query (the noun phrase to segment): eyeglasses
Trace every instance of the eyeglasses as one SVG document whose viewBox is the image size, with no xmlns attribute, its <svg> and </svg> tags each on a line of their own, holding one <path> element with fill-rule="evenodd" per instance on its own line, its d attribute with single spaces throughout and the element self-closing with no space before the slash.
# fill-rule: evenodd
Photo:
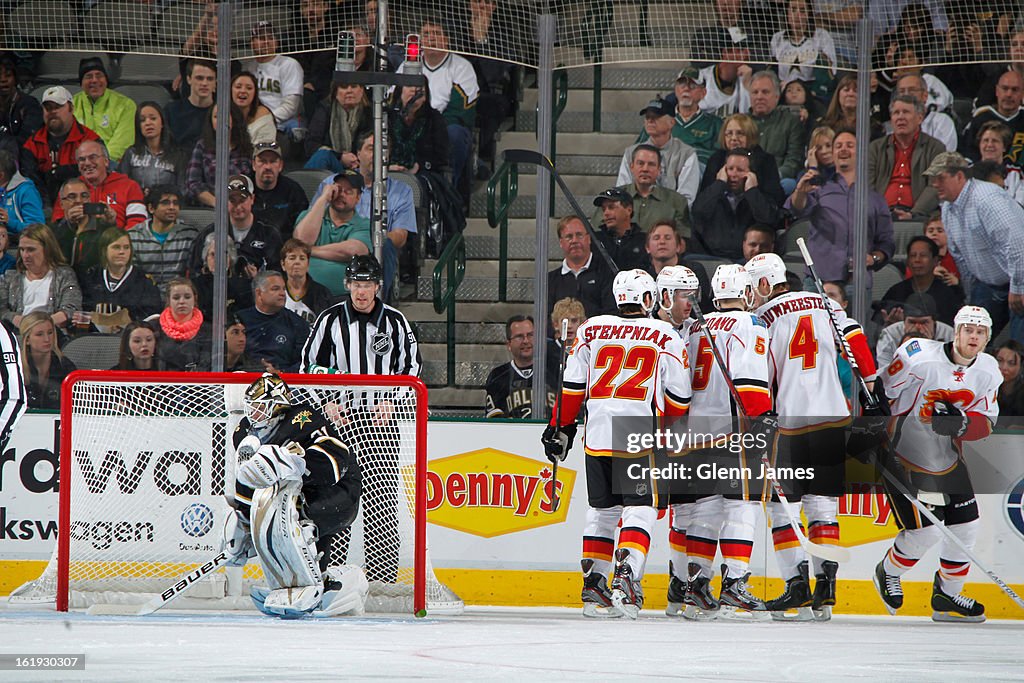
<svg viewBox="0 0 1024 683">
<path fill-rule="evenodd" d="M 89 192 L 83 192 L 81 193 L 70 193 L 61 198 L 61 202 L 71 202 L 77 200 L 84 201 L 88 202 L 91 196 Z"/>
<path fill-rule="evenodd" d="M 510 341 L 514 341 L 521 342 L 529 340 L 533 340 L 535 336 L 533 332 L 529 333 L 521 333 L 510 337 Z"/>
<path fill-rule="evenodd" d="M 77 161 L 80 163 L 84 161 L 86 162 L 93 163 L 104 157 L 100 154 L 95 153 L 93 154 L 85 155 L 77 157 Z"/>
</svg>

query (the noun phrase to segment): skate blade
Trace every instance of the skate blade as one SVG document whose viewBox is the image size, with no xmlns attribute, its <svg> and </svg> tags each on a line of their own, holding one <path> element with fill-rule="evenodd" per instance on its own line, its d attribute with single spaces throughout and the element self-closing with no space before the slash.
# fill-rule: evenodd
<svg viewBox="0 0 1024 683">
<path fill-rule="evenodd" d="M 820 608 L 816 609 L 812 607 L 812 612 L 814 620 L 820 622 L 830 621 L 832 616 L 832 606 L 825 605 Z"/>
<path fill-rule="evenodd" d="M 728 621 L 751 622 L 761 622 L 770 620 L 770 616 L 768 612 L 764 611 L 753 611 L 730 605 L 722 605 L 717 613 L 717 619 Z"/>
<path fill-rule="evenodd" d="M 879 581 L 877 576 L 873 576 L 872 579 L 883 605 L 887 611 L 891 616 L 895 616 L 897 613 L 897 608 L 892 607 L 884 598 L 882 589 Z"/>
<path fill-rule="evenodd" d="M 774 611 L 770 612 L 772 620 L 776 621 L 791 622 L 809 622 L 814 620 L 813 612 L 810 607 L 799 607 L 792 610 L 782 611 Z"/>
<path fill-rule="evenodd" d="M 683 616 L 684 610 L 685 607 L 683 603 L 672 602 L 668 602 L 665 612 L 666 615 L 672 617 L 679 617 Z"/>
<path fill-rule="evenodd" d="M 583 608 L 583 616 L 589 618 L 608 619 L 619 618 L 623 616 L 621 611 L 614 606 L 609 606 L 605 607 L 594 603 L 584 603 Z"/>
<path fill-rule="evenodd" d="M 623 591 L 617 589 L 612 592 L 611 598 L 614 607 L 619 610 L 621 614 L 632 620 L 636 620 L 640 611 L 640 607 L 634 604 L 625 601 L 626 596 Z"/>
<path fill-rule="evenodd" d="M 683 617 L 688 620 L 701 622 L 715 620 L 718 615 L 718 611 L 706 611 L 701 609 L 694 605 L 686 605 L 685 609 L 683 613 Z"/>
<path fill-rule="evenodd" d="M 968 616 L 953 612 L 945 612 L 933 611 L 932 618 L 933 621 L 943 623 L 983 623 L 986 619 L 984 614 L 976 616 Z"/>
</svg>

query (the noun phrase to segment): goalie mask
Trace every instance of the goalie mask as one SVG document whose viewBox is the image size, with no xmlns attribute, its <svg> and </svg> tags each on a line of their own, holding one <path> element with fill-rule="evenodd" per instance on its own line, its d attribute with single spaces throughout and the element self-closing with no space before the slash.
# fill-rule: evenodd
<svg viewBox="0 0 1024 683">
<path fill-rule="evenodd" d="M 750 275 L 743 266 L 732 264 L 725 264 L 717 267 L 712 279 L 712 294 L 716 307 L 720 308 L 719 303 L 728 300 L 740 300 L 747 309 L 751 308 L 754 302 L 753 285 Z"/>
<path fill-rule="evenodd" d="M 655 281 L 646 271 L 639 269 L 623 270 L 615 276 L 612 287 L 616 305 L 620 307 L 632 304 L 640 306 L 646 315 L 656 306 L 657 296 Z"/>
<path fill-rule="evenodd" d="M 289 387 L 279 376 L 269 373 L 265 374 L 250 385 L 245 392 L 245 413 L 252 426 L 259 430 L 272 426 L 291 405 L 291 393 Z"/>
</svg>

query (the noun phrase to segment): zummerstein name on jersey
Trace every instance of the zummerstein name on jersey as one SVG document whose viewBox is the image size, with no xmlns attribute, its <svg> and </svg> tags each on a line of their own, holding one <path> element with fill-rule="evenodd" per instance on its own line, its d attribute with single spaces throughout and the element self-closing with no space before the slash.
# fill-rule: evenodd
<svg viewBox="0 0 1024 683">
<path fill-rule="evenodd" d="M 664 351 L 671 337 L 663 332 L 652 327 L 625 323 L 611 325 L 605 324 L 584 328 L 583 333 L 585 342 L 589 343 L 596 339 L 619 339 L 654 343 Z"/>
<path fill-rule="evenodd" d="M 807 311 L 812 310 L 826 310 L 823 299 L 819 297 L 800 297 L 798 298 L 788 298 L 782 301 L 777 304 L 762 311 L 759 316 L 766 325 L 771 325 L 777 317 L 790 313 Z"/>
</svg>

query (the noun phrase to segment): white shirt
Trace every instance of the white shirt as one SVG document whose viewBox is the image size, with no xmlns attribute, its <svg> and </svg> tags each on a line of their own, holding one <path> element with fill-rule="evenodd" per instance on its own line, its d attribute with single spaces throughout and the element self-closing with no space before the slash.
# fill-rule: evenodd
<svg viewBox="0 0 1024 683">
<path fill-rule="evenodd" d="M 723 118 L 737 112 L 748 112 L 750 108 L 750 96 L 739 77 L 736 82 L 732 94 L 727 94 L 718 87 L 714 74 L 715 64 L 700 70 L 700 79 L 706 89 L 706 94 L 699 104 L 700 110 Z"/>
<path fill-rule="evenodd" d="M 295 59 L 282 55 L 276 55 L 272 60 L 262 63 L 253 60 L 245 62 L 245 68 L 256 76 L 258 85 L 260 100 L 273 114 L 277 122 L 278 129 L 295 126 L 298 122 L 299 106 L 302 100 L 304 77 L 303 69 Z"/>
<path fill-rule="evenodd" d="M 25 276 L 23 291 L 22 312 L 22 316 L 37 310 L 47 310 L 49 305 L 50 291 L 53 279 L 53 271 L 51 270 L 42 279 L 31 281 Z"/>
</svg>

